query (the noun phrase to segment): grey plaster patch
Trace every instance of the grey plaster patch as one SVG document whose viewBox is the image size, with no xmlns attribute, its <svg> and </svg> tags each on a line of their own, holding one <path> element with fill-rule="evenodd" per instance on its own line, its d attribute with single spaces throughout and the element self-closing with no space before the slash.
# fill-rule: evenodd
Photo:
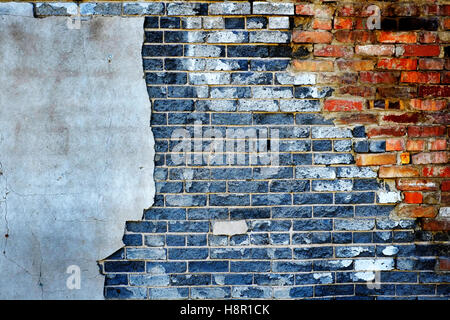
<svg viewBox="0 0 450 320">
<path fill-rule="evenodd" d="M 142 219 L 143 209 L 151 207 L 154 194 L 153 169 L 153 137 L 149 126 L 150 105 L 143 75 L 141 52 L 143 33 L 143 18 L 130 19 L 97 17 L 81 24 L 81 29 L 68 29 L 66 17 L 54 17 L 39 19 L 0 15 L 0 86 L 0 172 L 0 272 L 0 299 L 103 299 L 104 278 L 99 273 L 97 262 L 121 248 L 125 221 Z M 81 271 L 81 289 L 69 290 L 66 286 L 69 265 L 78 265 Z"/>
</svg>

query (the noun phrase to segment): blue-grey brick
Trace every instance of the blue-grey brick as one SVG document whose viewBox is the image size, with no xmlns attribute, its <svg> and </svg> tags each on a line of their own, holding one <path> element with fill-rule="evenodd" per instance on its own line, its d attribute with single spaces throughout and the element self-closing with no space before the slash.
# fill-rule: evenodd
<svg viewBox="0 0 450 320">
<path fill-rule="evenodd" d="M 124 3 L 123 6 L 123 13 L 126 15 L 161 15 L 164 13 L 165 7 L 164 3 L 147 3 L 140 2 L 136 3 Z"/>
<path fill-rule="evenodd" d="M 230 84 L 230 78 L 231 78 L 229 73 L 209 72 L 206 72 L 202 73 L 189 73 L 188 78 L 189 76 L 189 83 L 195 85 L 213 85 Z"/>
<path fill-rule="evenodd" d="M 231 288 L 229 287 L 194 287 L 190 288 L 191 295 L 191 299 L 226 299 L 231 297 Z"/>
<path fill-rule="evenodd" d="M 334 151 L 339 152 L 348 152 L 352 150 L 352 141 L 350 140 L 335 140 L 334 143 Z"/>
<path fill-rule="evenodd" d="M 247 235 L 234 235 L 230 237 L 230 245 L 235 246 L 240 246 L 249 245 L 249 236 Z M 248 254 L 250 253 L 248 252 L 247 252 Z"/>
<path fill-rule="evenodd" d="M 301 152 L 310 151 L 311 149 L 311 144 L 310 140 L 281 140 L 279 143 L 279 151 L 282 152 Z"/>
<path fill-rule="evenodd" d="M 296 116 L 295 123 L 299 125 L 333 125 L 333 124 L 332 120 L 326 119 L 321 115 L 320 114 L 308 113 L 297 113 Z"/>
<path fill-rule="evenodd" d="M 294 275 L 290 274 L 276 274 L 270 273 L 272 274 L 255 274 L 254 278 L 254 282 L 256 285 L 271 286 L 286 286 L 293 285 L 294 283 Z"/>
<path fill-rule="evenodd" d="M 164 16 L 160 18 L 160 26 L 161 28 L 174 29 L 179 29 L 181 20 L 179 17 L 164 17 Z"/>
<path fill-rule="evenodd" d="M 284 112 L 313 112 L 320 111 L 320 108 L 321 109 L 319 100 L 281 100 L 280 103 L 280 110 Z"/>
<path fill-rule="evenodd" d="M 334 164 L 349 164 L 354 163 L 354 159 L 352 154 L 348 153 L 332 154 L 334 153 L 325 153 L 327 154 L 317 153 L 319 154 L 314 154 L 314 163 L 317 164 L 323 164 L 327 165 Z"/>
<path fill-rule="evenodd" d="M 292 178 L 293 176 L 292 168 L 290 167 L 263 167 L 259 168 L 260 167 L 253 169 L 254 177 L 252 177 L 256 180 L 265 179 L 281 179 Z"/>
<path fill-rule="evenodd" d="M 206 70 L 217 71 L 244 71 L 248 70 L 248 61 L 246 60 L 228 59 L 209 59 L 204 61 L 206 61 Z"/>
<path fill-rule="evenodd" d="M 210 3 L 209 6 L 209 14 L 212 15 L 245 15 L 250 14 L 250 3 L 248 2 L 230 2 L 226 2 Z"/>
<path fill-rule="evenodd" d="M 206 42 L 209 43 L 245 43 L 249 41 L 249 36 L 248 32 L 244 31 L 213 31 L 209 32 L 206 38 Z"/>
<path fill-rule="evenodd" d="M 197 181 L 193 181 L 185 184 L 185 190 L 186 192 L 197 193 L 209 193 L 226 192 L 226 183 L 224 182 L 209 182 Z"/>
<path fill-rule="evenodd" d="M 323 98 L 331 96 L 334 90 L 333 88 L 329 87 L 313 87 L 307 86 L 303 87 L 301 86 L 297 86 L 299 87 L 295 87 L 295 93 L 294 91 L 295 98 L 301 99 L 314 98 Z"/>
<path fill-rule="evenodd" d="M 312 263 L 307 261 L 274 261 L 273 264 L 273 272 L 308 272 L 312 270 Z"/>
<path fill-rule="evenodd" d="M 269 218 L 270 216 L 270 208 L 237 208 L 233 209 L 230 209 L 230 215 L 231 219 L 252 219 Z"/>
<path fill-rule="evenodd" d="M 145 270 L 145 262 L 143 261 L 106 261 L 104 264 L 104 268 L 105 272 L 129 272 L 127 273 L 136 272 L 144 272 Z"/>
<path fill-rule="evenodd" d="M 188 211 L 188 219 L 191 220 L 200 220 L 219 219 L 227 219 L 228 217 L 228 209 L 220 208 L 189 208 Z"/>
<path fill-rule="evenodd" d="M 356 231 L 357 230 L 371 230 L 375 227 L 375 223 L 374 219 L 336 219 L 334 225 L 336 230 Z"/>
<path fill-rule="evenodd" d="M 329 284 L 334 283 L 334 274 L 330 272 L 321 272 L 317 273 L 299 274 L 295 275 L 295 282 L 297 285 L 312 284 Z"/>
<path fill-rule="evenodd" d="M 415 219 L 396 220 L 392 220 L 388 218 L 381 218 L 376 220 L 377 229 L 383 229 L 381 230 L 392 229 L 414 229 L 415 227 L 415 223 L 416 223 Z M 389 210 L 392 210 L 393 206 L 388 206 L 386 207 L 391 209 Z"/>
<path fill-rule="evenodd" d="M 333 195 L 330 193 L 302 193 L 298 194 L 294 194 L 294 204 L 332 204 L 333 202 Z"/>
<path fill-rule="evenodd" d="M 127 246 L 141 246 L 142 244 L 142 235 L 138 234 L 125 234 L 122 239 L 123 243 Z"/>
<path fill-rule="evenodd" d="M 211 169 L 211 178 L 215 180 L 227 180 L 229 179 L 233 180 L 250 179 L 252 178 L 252 169 L 250 168 L 213 168 L 215 169 Z"/>
<path fill-rule="evenodd" d="M 316 74 L 310 73 L 304 73 L 294 74 L 283 72 L 279 72 L 281 73 L 275 73 L 275 79 L 277 84 L 286 85 L 312 85 L 316 83 Z"/>
<path fill-rule="evenodd" d="M 126 253 L 127 259 L 142 259 L 161 260 L 166 259 L 167 255 L 166 253 L 166 249 L 158 248 L 127 248 Z"/>
<path fill-rule="evenodd" d="M 373 153 L 381 153 L 386 151 L 386 142 L 383 140 L 377 140 L 375 141 L 370 141 L 369 146 L 369 151 Z"/>
<path fill-rule="evenodd" d="M 185 53 L 184 55 L 188 57 L 224 57 L 225 55 L 225 47 L 223 46 L 209 45 L 185 45 Z"/>
<path fill-rule="evenodd" d="M 315 151 L 331 151 L 332 149 L 332 144 L 331 140 L 313 140 L 312 150 Z"/>
<path fill-rule="evenodd" d="M 309 181 L 303 180 L 272 180 L 270 183 L 270 192 L 299 192 L 308 191 L 309 189 Z"/>
<path fill-rule="evenodd" d="M 130 279 L 130 285 L 135 286 L 143 286 L 160 287 L 169 285 L 169 276 L 167 275 L 161 275 L 139 274 L 135 275 L 131 274 L 129 275 Z"/>
<path fill-rule="evenodd" d="M 350 167 L 341 167 L 337 168 L 337 177 L 340 178 L 372 178 L 377 177 L 377 173 L 371 169 L 367 167 L 360 167 L 352 166 Z"/>
<path fill-rule="evenodd" d="M 353 269 L 353 260 L 349 259 L 339 259 L 335 260 L 322 260 L 314 261 L 313 264 L 313 269 L 316 271 L 330 271 L 345 270 L 349 270 Z"/>
<path fill-rule="evenodd" d="M 310 130 L 309 127 L 304 127 L 294 126 L 292 127 L 273 127 L 272 126 L 271 131 L 276 130 L 278 130 L 278 136 L 280 139 L 289 138 L 308 138 L 310 134 Z"/>
<path fill-rule="evenodd" d="M 293 15 L 294 13 L 294 4 L 292 3 L 270 2 L 254 2 L 253 5 L 253 14 L 268 15 Z"/>
<path fill-rule="evenodd" d="M 166 44 L 162 45 L 144 45 L 142 49 L 142 55 L 145 57 L 164 57 L 171 56 L 169 57 L 178 56 L 182 56 L 183 54 L 183 46 L 181 45 L 169 45 Z"/>
<path fill-rule="evenodd" d="M 229 192 L 234 193 L 263 193 L 268 192 L 268 182 L 260 181 L 231 181 L 229 182 L 228 183 L 228 188 Z"/>
<path fill-rule="evenodd" d="M 208 5 L 205 3 L 195 3 L 181 2 L 177 2 L 175 3 L 171 3 L 167 4 L 167 15 L 206 15 L 208 11 Z"/>
<path fill-rule="evenodd" d="M 394 285 L 390 285 L 382 284 L 377 288 L 378 287 L 372 288 L 368 288 L 367 284 L 360 284 L 355 286 L 355 295 L 360 296 L 377 295 L 377 299 L 381 298 L 382 295 L 394 295 L 395 293 L 395 287 Z"/>
<path fill-rule="evenodd" d="M 172 87 L 168 87 L 168 97 L 173 98 L 207 98 L 209 95 L 209 90 L 207 86 L 197 86 L 193 87 L 189 86 L 174 86 Z"/>
<path fill-rule="evenodd" d="M 366 137 L 365 131 L 365 127 L 363 126 L 357 126 L 353 128 L 352 133 L 353 131 L 353 136 L 355 137 L 362 138 Z"/>
<path fill-rule="evenodd" d="M 354 184 L 353 189 L 356 191 L 360 191 L 377 190 L 381 189 L 382 185 L 382 184 L 375 179 L 354 179 Z M 368 173 L 371 174 L 373 173 Z"/>
<path fill-rule="evenodd" d="M 211 275 L 209 274 L 174 274 L 170 275 L 170 284 L 173 286 L 188 286 L 203 285 L 207 285 L 211 284 Z"/>
<path fill-rule="evenodd" d="M 357 216 L 364 217 L 389 217 L 389 216 L 391 212 L 394 208 L 394 206 L 388 206 L 385 205 L 381 206 L 357 206 L 355 211 L 355 215 Z"/>
<path fill-rule="evenodd" d="M 288 67 L 290 60 L 286 59 L 285 60 L 277 59 L 271 59 L 269 60 L 251 60 L 250 63 L 250 69 L 253 71 L 284 71 Z M 292 88 L 291 91 L 292 93 Z"/>
<path fill-rule="evenodd" d="M 293 114 L 287 113 L 256 113 L 254 114 L 253 115 L 254 123 L 257 124 L 274 124 L 278 125 L 293 124 Z"/>
<path fill-rule="evenodd" d="M 204 59 L 192 58 L 168 58 L 166 59 L 165 60 L 165 70 L 188 71 L 204 71 L 206 67 L 206 60 Z"/>
<path fill-rule="evenodd" d="M 127 285 L 128 283 L 128 275 L 126 274 L 106 274 L 105 277 L 105 286 L 123 285 Z"/>
<path fill-rule="evenodd" d="M 143 62 L 144 70 L 154 70 L 158 71 L 159 70 L 163 70 L 163 60 L 161 59 L 143 59 Z"/>
<path fill-rule="evenodd" d="M 352 186 L 353 184 L 351 180 L 315 180 L 313 181 L 312 182 L 312 190 L 315 191 L 350 191 L 352 190 Z"/>
<path fill-rule="evenodd" d="M 269 112 L 278 111 L 279 107 L 278 105 L 278 101 L 274 100 L 260 100 L 246 99 L 242 99 L 238 101 L 238 110 L 241 111 L 267 111 Z"/>
<path fill-rule="evenodd" d="M 252 206 L 271 206 L 276 205 L 291 204 L 292 202 L 292 198 L 290 194 L 265 194 L 263 195 L 252 195 Z"/>
<path fill-rule="evenodd" d="M 290 243 L 290 235 L 287 233 L 271 233 L 270 236 L 270 244 L 275 245 L 289 245 Z"/>
<path fill-rule="evenodd" d="M 419 282 L 422 283 L 450 283 L 450 273 L 438 273 L 440 274 L 433 272 L 420 272 L 419 275 Z M 416 282 L 416 274 L 414 273 L 406 273 L 406 276 L 409 276 L 409 281 L 404 281 L 407 279 L 398 282 Z"/>
<path fill-rule="evenodd" d="M 92 2 L 90 3 L 81 3 L 80 6 L 80 11 L 81 15 L 121 15 L 122 7 L 121 3 L 96 3 Z"/>
<path fill-rule="evenodd" d="M 158 29 L 159 27 L 159 17 L 150 17 L 146 16 L 144 22 L 144 28 L 147 29 Z"/>
<path fill-rule="evenodd" d="M 145 38 L 144 42 L 149 43 L 162 43 L 163 41 L 163 32 L 159 31 L 146 31 L 144 32 Z"/>
<path fill-rule="evenodd" d="M 332 220 L 330 219 L 312 219 L 308 220 L 298 220 L 293 222 L 293 230 L 296 231 L 328 231 L 332 230 L 333 226 Z"/>
<path fill-rule="evenodd" d="M 373 192 L 354 192 L 350 193 L 336 193 L 335 198 L 335 203 L 338 204 L 355 204 L 370 203 L 374 203 L 375 195 Z"/>
<path fill-rule="evenodd" d="M 353 147 L 355 152 L 360 153 L 365 153 L 369 151 L 369 142 L 367 141 L 358 141 L 356 142 L 355 142 Z"/>
<path fill-rule="evenodd" d="M 202 232 L 204 233 L 209 232 L 209 222 L 207 221 L 170 221 L 169 224 L 169 232 Z"/>
<path fill-rule="evenodd" d="M 206 246 L 207 244 L 207 239 L 206 234 L 196 234 L 194 235 L 187 235 L 187 246 Z"/>
<path fill-rule="evenodd" d="M 354 215 L 354 210 L 353 206 L 317 206 L 313 207 L 313 216 L 316 217 L 333 217 L 344 218 L 353 217 Z"/>
<path fill-rule="evenodd" d="M 186 262 L 170 262 L 163 261 L 159 262 L 148 262 L 146 263 L 146 267 L 147 273 L 154 274 L 161 274 L 178 273 L 182 273 L 186 272 L 187 268 L 187 266 Z"/>
<path fill-rule="evenodd" d="M 325 258 L 329 258 L 333 257 L 333 247 L 305 247 L 303 248 L 294 248 L 294 258 L 297 259 L 310 259 Z"/>
<path fill-rule="evenodd" d="M 250 113 L 246 114 L 238 113 L 240 114 L 230 113 L 213 113 L 211 116 L 211 124 L 224 125 L 222 124 L 231 125 L 250 125 L 252 121 L 252 116 Z"/>
<path fill-rule="evenodd" d="M 229 45 L 227 47 L 227 56 L 230 57 L 250 57 L 265 58 L 269 56 L 269 48 L 268 46 L 258 45 L 260 46 L 252 45 L 241 45 L 237 46 Z"/>
<path fill-rule="evenodd" d="M 141 221 L 128 221 L 126 224 L 126 230 L 132 232 L 156 233 L 162 233 L 167 232 L 167 223 L 165 222 L 157 221 L 159 222 Z"/>
<path fill-rule="evenodd" d="M 253 90 L 253 94 L 255 98 L 260 98 L 265 99 L 270 98 L 274 99 L 279 98 L 292 98 L 293 96 L 291 87 L 267 87 L 263 86 L 265 87 L 254 87 Z"/>
<path fill-rule="evenodd" d="M 169 206 L 182 207 L 201 206 L 205 206 L 206 204 L 206 200 L 207 200 L 205 195 L 167 195 L 166 198 L 166 204 Z"/>
<path fill-rule="evenodd" d="M 188 263 L 189 267 L 189 272 L 228 272 L 229 270 L 229 261 L 200 261 L 196 262 L 190 262 Z"/>
<path fill-rule="evenodd" d="M 245 29 L 245 18 L 225 18 L 225 28 L 228 29 Z"/>
<path fill-rule="evenodd" d="M 201 260 L 205 259 L 209 256 L 209 252 L 208 248 L 169 248 L 168 255 L 168 259 L 171 260 Z"/>
<path fill-rule="evenodd" d="M 257 234 L 254 234 L 250 235 L 250 243 L 253 245 L 268 245 L 270 242 L 268 233 L 261 233 Z"/>
<path fill-rule="evenodd" d="M 183 17 L 181 20 L 183 30 L 184 29 L 201 29 L 202 27 L 202 18 L 200 17 Z"/>
<path fill-rule="evenodd" d="M 334 179 L 336 176 L 336 170 L 335 168 L 325 167 L 296 167 L 296 169 L 295 174 L 296 178 L 301 178 L 324 179 Z"/>
<path fill-rule="evenodd" d="M 348 246 L 344 247 L 342 246 L 338 246 L 340 247 L 336 247 L 336 257 L 341 258 L 365 257 L 374 257 L 375 255 L 375 247 L 373 246 Z"/>
<path fill-rule="evenodd" d="M 224 285 L 249 285 L 253 283 L 253 275 L 251 274 L 246 273 L 244 274 L 213 274 L 213 284 Z"/>
<path fill-rule="evenodd" d="M 233 272 L 269 272 L 271 268 L 270 261 L 231 261 L 230 264 L 230 271 Z"/>
<path fill-rule="evenodd" d="M 231 74 L 231 84 L 248 85 L 265 85 L 272 84 L 273 80 L 273 77 L 271 73 L 261 72 L 237 72 Z"/>
<path fill-rule="evenodd" d="M 161 72 L 152 72 L 148 73 L 145 73 L 146 83 L 149 84 L 186 84 L 187 80 L 187 76 L 186 73 L 181 73 Z"/>
<path fill-rule="evenodd" d="M 373 242 L 376 243 L 391 243 L 393 239 L 393 235 L 391 231 L 381 231 L 379 232 L 374 232 L 373 237 Z"/>
<path fill-rule="evenodd" d="M 251 31 L 249 34 L 249 42 L 254 43 L 289 43 L 291 40 L 291 35 L 289 32 L 275 31 Z"/>
<path fill-rule="evenodd" d="M 158 113 L 152 112 L 151 119 L 151 125 L 167 125 L 167 114 L 163 113 Z"/>
<path fill-rule="evenodd" d="M 354 232 L 353 235 L 353 242 L 356 243 L 372 243 L 373 241 L 373 233 L 371 232 Z"/>
<path fill-rule="evenodd" d="M 105 298 L 108 299 L 146 299 L 147 297 L 147 289 L 143 287 L 125 287 L 119 286 L 121 287 L 106 287 L 105 290 Z"/>
<path fill-rule="evenodd" d="M 263 298 L 268 299 L 272 297 L 272 288 L 270 287 L 263 287 L 247 286 L 245 287 L 237 286 L 232 288 L 232 297 L 235 298 Z"/>
<path fill-rule="evenodd" d="M 396 287 L 396 295 L 400 296 L 419 295 L 430 295 L 435 294 L 435 286 L 433 285 L 429 285 L 421 284 L 423 285 L 415 284 L 397 284 Z"/>
<path fill-rule="evenodd" d="M 166 87 L 152 86 L 147 86 L 147 92 L 150 98 L 165 98 L 167 94 L 167 89 Z"/>
<path fill-rule="evenodd" d="M 189 294 L 189 288 L 149 288 L 149 298 L 152 299 L 158 300 L 177 299 L 184 299 L 188 298 Z"/>
<path fill-rule="evenodd" d="M 320 139 L 321 138 L 350 138 L 352 137 L 352 133 L 350 129 L 343 128 L 329 127 L 313 127 L 312 130 L 312 138 Z"/>
<path fill-rule="evenodd" d="M 148 246 L 153 247 L 157 247 L 164 246 L 165 244 L 165 236 L 163 235 L 145 235 L 144 237 L 145 245 Z"/>
<path fill-rule="evenodd" d="M 332 237 L 333 244 L 334 243 L 344 244 L 347 243 L 351 243 L 353 239 L 353 236 L 351 232 L 333 232 Z"/>
<path fill-rule="evenodd" d="M 239 194 L 227 195 L 229 194 L 212 194 L 210 195 L 209 196 L 209 204 L 212 206 L 246 206 L 250 205 L 250 197 L 249 195 Z"/>
<path fill-rule="evenodd" d="M 251 92 L 250 87 L 214 87 L 210 89 L 210 97 L 213 98 L 223 99 L 223 98 L 227 99 L 228 98 L 250 98 L 251 96 Z"/>
<path fill-rule="evenodd" d="M 262 231 L 289 231 L 291 227 L 291 221 L 287 220 L 256 220 L 251 222 L 249 227 L 249 231 L 259 232 Z M 273 209 L 279 208 L 283 208 L 281 207 L 274 207 Z"/>
<path fill-rule="evenodd" d="M 209 114 L 207 113 L 195 112 L 191 113 L 169 113 L 168 116 L 168 123 L 171 124 L 194 124 L 195 122 L 199 122 L 203 124 L 209 124 Z M 175 145 L 176 145 L 180 142 L 176 141 Z"/>
<path fill-rule="evenodd" d="M 310 207 L 296 207 L 291 206 L 287 207 L 273 207 L 272 210 L 272 217 L 275 218 L 310 218 L 312 214 L 312 208 Z"/>
<path fill-rule="evenodd" d="M 308 232 L 306 233 L 297 233 L 293 234 L 292 240 L 293 244 L 318 244 L 331 243 L 331 233 L 329 232 Z"/>
<path fill-rule="evenodd" d="M 352 285 L 319 285 L 315 287 L 315 296 L 330 296 L 349 295 L 353 295 L 354 293 L 354 286 Z"/>
<path fill-rule="evenodd" d="M 155 187 L 157 193 L 178 193 L 182 192 L 183 188 L 183 184 L 180 182 L 156 182 Z"/>
</svg>

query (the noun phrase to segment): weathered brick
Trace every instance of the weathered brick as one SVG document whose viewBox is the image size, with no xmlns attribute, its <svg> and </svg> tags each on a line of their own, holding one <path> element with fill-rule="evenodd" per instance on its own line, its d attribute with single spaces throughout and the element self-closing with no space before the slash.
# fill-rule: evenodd
<svg viewBox="0 0 450 320">
<path fill-rule="evenodd" d="M 315 31 L 308 31 L 294 30 L 292 37 L 293 41 L 297 43 L 331 43 L 332 39 L 332 35 L 330 32 L 322 31 L 323 32 Z"/>
<path fill-rule="evenodd" d="M 366 166 L 381 165 L 396 164 L 397 160 L 395 154 L 358 154 L 356 157 L 356 164 L 359 166 Z"/>
</svg>

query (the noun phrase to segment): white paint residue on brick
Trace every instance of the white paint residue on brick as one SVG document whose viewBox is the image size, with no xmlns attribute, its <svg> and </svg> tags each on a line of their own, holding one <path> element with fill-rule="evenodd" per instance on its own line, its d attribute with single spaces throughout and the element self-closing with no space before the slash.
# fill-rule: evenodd
<svg viewBox="0 0 450 320">
<path fill-rule="evenodd" d="M 238 220 L 234 221 L 214 221 L 212 224 L 213 230 L 213 234 L 216 235 L 224 235 L 231 236 L 240 234 L 244 234 L 247 232 L 248 228 L 247 224 L 245 220 Z"/>
</svg>

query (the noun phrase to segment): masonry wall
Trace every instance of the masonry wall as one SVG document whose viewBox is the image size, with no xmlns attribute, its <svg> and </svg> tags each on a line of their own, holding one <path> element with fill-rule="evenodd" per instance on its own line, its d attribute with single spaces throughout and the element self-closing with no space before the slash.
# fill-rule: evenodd
<svg viewBox="0 0 450 320">
<path fill-rule="evenodd" d="M 135 16 L 145 15 L 145 38 L 142 48 L 143 64 L 152 111 L 151 123 L 156 149 L 154 178 L 156 182 L 154 205 L 144 212 L 143 220 L 128 222 L 123 240 L 125 247 L 100 263 L 105 276 L 105 297 L 109 299 L 209 299 L 213 298 L 340 299 L 449 299 L 449 174 L 448 158 L 449 36 L 450 6 L 443 1 L 402 1 L 208 2 L 200 2 L 153 2 L 138 4 L 82 4 L 82 10 L 96 14 Z M 229 164 L 222 155 L 208 156 L 216 136 L 231 140 L 230 129 L 243 129 L 237 137 L 245 141 L 249 129 L 267 133 L 267 147 L 272 151 L 279 149 L 279 163 L 251 162 L 248 153 L 243 153 L 247 162 Z M 173 157 L 185 151 L 174 133 L 192 137 L 193 154 L 188 153 L 191 162 L 176 163 Z M 367 22 L 373 14 L 370 4 L 380 7 L 381 23 L 377 29 L 369 29 Z M 36 15 L 67 14 L 37 4 Z M 279 144 L 271 133 L 279 133 Z"/>
</svg>

